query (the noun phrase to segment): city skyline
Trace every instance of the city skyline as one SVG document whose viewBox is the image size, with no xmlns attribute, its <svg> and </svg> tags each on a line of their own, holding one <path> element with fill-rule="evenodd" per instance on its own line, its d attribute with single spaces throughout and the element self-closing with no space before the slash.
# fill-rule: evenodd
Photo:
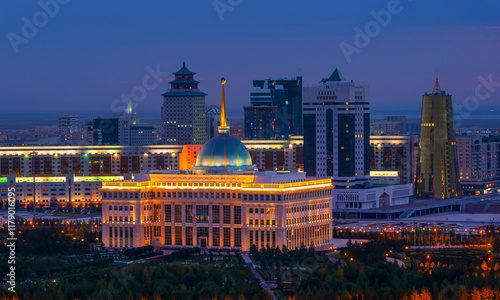
<svg viewBox="0 0 500 300">
<path fill-rule="evenodd" d="M 250 104 L 249 93 L 255 78 L 303 75 L 304 87 L 316 84 L 336 67 L 346 76 L 361 84 L 370 86 L 374 106 L 419 107 L 414 105 L 432 81 L 432 74 L 439 68 L 442 85 L 455 95 L 456 104 L 462 105 L 467 96 L 474 94 L 480 75 L 494 83 L 500 81 L 495 70 L 499 67 L 494 48 L 500 29 L 493 13 L 500 4 L 490 3 L 488 9 L 472 4 L 455 6 L 444 16 L 439 12 L 447 8 L 449 3 L 427 3 L 403 1 L 391 1 L 380 3 L 367 2 L 357 7 L 348 3 L 311 4 L 307 3 L 285 5 L 281 2 L 266 3 L 267 10 L 262 10 L 259 2 L 236 1 L 237 5 L 222 12 L 209 2 L 199 2 L 201 10 L 188 10 L 187 3 L 157 3 L 141 6 L 130 4 L 119 9 L 116 15 L 105 13 L 114 11 L 115 5 L 108 3 L 101 4 L 99 14 L 89 5 L 73 2 L 59 6 L 57 12 L 25 43 L 12 38 L 12 33 L 22 37 L 23 17 L 31 21 L 42 8 L 36 4 L 1 4 L 2 11 L 10 12 L 3 19 L 0 34 L 6 37 L 0 45 L 0 51 L 6 59 L 1 87 L 9 101 L 3 107 L 12 112 L 26 110 L 44 112 L 59 108 L 58 112 L 87 112 L 99 107 L 103 111 L 113 111 L 113 101 L 132 91 L 152 69 L 166 75 L 158 81 L 150 80 L 156 87 L 148 91 L 145 99 L 136 103 L 134 110 L 140 113 L 154 111 L 162 101 L 161 94 L 168 90 L 168 83 L 183 60 L 198 73 L 201 89 L 207 93 L 207 104 L 215 104 L 221 95 L 217 85 L 219 77 L 225 76 L 229 79 L 227 88 L 228 112 L 242 112 L 242 106 Z M 364 43 L 354 42 L 359 32 L 372 26 L 377 21 L 379 32 L 373 27 L 374 33 Z M 493 93 L 478 106 L 495 104 L 497 96 Z M 161 18 L 166 11 L 178 11 L 186 13 L 174 14 L 169 19 Z M 287 17 L 277 17 L 269 12 L 279 8 Z M 136 14 L 134 20 L 119 17 L 132 11 Z M 424 13 L 427 21 L 421 21 Z"/>
</svg>

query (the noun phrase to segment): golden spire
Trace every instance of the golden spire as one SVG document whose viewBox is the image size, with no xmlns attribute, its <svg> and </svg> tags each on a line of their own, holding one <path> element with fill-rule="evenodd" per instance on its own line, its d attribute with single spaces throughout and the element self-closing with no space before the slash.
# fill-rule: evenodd
<svg viewBox="0 0 500 300">
<path fill-rule="evenodd" d="M 228 134 L 229 132 L 229 128 L 227 125 L 226 111 L 225 102 L 225 91 L 224 86 L 226 82 L 226 80 L 223 76 L 220 81 L 222 85 L 222 95 L 221 106 L 220 125 L 218 130 L 220 134 Z"/>
</svg>

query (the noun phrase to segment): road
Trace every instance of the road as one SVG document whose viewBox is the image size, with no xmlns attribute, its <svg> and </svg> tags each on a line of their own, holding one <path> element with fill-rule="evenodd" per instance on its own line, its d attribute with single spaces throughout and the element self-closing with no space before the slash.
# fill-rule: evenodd
<svg viewBox="0 0 500 300">
<path fill-rule="evenodd" d="M 249 267 L 252 273 L 259 281 L 264 290 L 265 290 L 276 300 L 278 300 L 273 291 L 272 291 L 270 286 L 266 285 L 266 283 L 265 281 L 258 272 L 253 265 Z M 245 256 L 249 259 L 248 254 L 242 254 L 245 260 Z"/>
</svg>

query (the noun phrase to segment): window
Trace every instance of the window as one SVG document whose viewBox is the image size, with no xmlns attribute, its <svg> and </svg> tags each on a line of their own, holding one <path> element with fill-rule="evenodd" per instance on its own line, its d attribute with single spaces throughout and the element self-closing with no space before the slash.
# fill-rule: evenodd
<svg viewBox="0 0 500 300">
<path fill-rule="evenodd" d="M 241 228 L 235 228 L 234 231 L 234 246 L 237 247 L 241 247 Z"/>
<path fill-rule="evenodd" d="M 208 205 L 197 205 L 196 208 L 196 223 L 208 223 L 209 221 L 209 210 Z"/>
<path fill-rule="evenodd" d="M 186 245 L 193 245 L 193 228 L 191 227 L 186 227 Z"/>
<path fill-rule="evenodd" d="M 212 206 L 212 223 L 217 224 L 219 224 L 220 216 L 220 207 L 218 206 Z"/>
<path fill-rule="evenodd" d="M 234 224 L 241 224 L 241 206 L 234 206 Z"/>
<path fill-rule="evenodd" d="M 229 206 L 223 206 L 223 224 L 231 224 L 231 215 L 230 210 L 231 212 L 231 207 Z"/>
<path fill-rule="evenodd" d="M 175 205 L 175 222 L 178 223 L 182 223 L 182 206 L 180 205 Z"/>
<path fill-rule="evenodd" d="M 171 205 L 165 205 L 164 209 L 165 213 L 165 222 L 170 222 L 168 223 L 172 222 L 172 216 Z"/>
<path fill-rule="evenodd" d="M 154 237 L 160 237 L 161 235 L 161 226 L 154 226 Z"/>
<path fill-rule="evenodd" d="M 223 228 L 224 238 L 223 240 L 225 248 L 226 247 L 230 247 L 231 245 L 231 235 L 230 233 L 231 229 L 229 228 Z"/>
<path fill-rule="evenodd" d="M 193 214 L 192 205 L 186 205 L 185 207 L 186 219 L 186 223 L 193 223 Z"/>
<path fill-rule="evenodd" d="M 220 231 L 218 227 L 213 227 L 212 230 L 213 231 L 212 234 L 213 246 L 220 246 Z"/>
<path fill-rule="evenodd" d="M 178 226 L 176 226 L 175 229 L 175 245 L 182 245 L 182 227 Z"/>
</svg>

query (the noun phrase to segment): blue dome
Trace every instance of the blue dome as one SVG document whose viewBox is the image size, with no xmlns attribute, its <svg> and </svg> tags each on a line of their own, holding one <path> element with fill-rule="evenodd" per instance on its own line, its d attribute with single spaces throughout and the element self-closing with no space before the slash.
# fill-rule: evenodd
<svg viewBox="0 0 500 300">
<path fill-rule="evenodd" d="M 231 169 L 242 170 L 247 169 L 244 167 L 252 167 L 252 162 L 251 157 L 246 147 L 237 139 L 231 136 L 223 134 L 215 137 L 206 142 L 200 151 L 197 158 L 196 167 L 202 167 Z"/>
</svg>

